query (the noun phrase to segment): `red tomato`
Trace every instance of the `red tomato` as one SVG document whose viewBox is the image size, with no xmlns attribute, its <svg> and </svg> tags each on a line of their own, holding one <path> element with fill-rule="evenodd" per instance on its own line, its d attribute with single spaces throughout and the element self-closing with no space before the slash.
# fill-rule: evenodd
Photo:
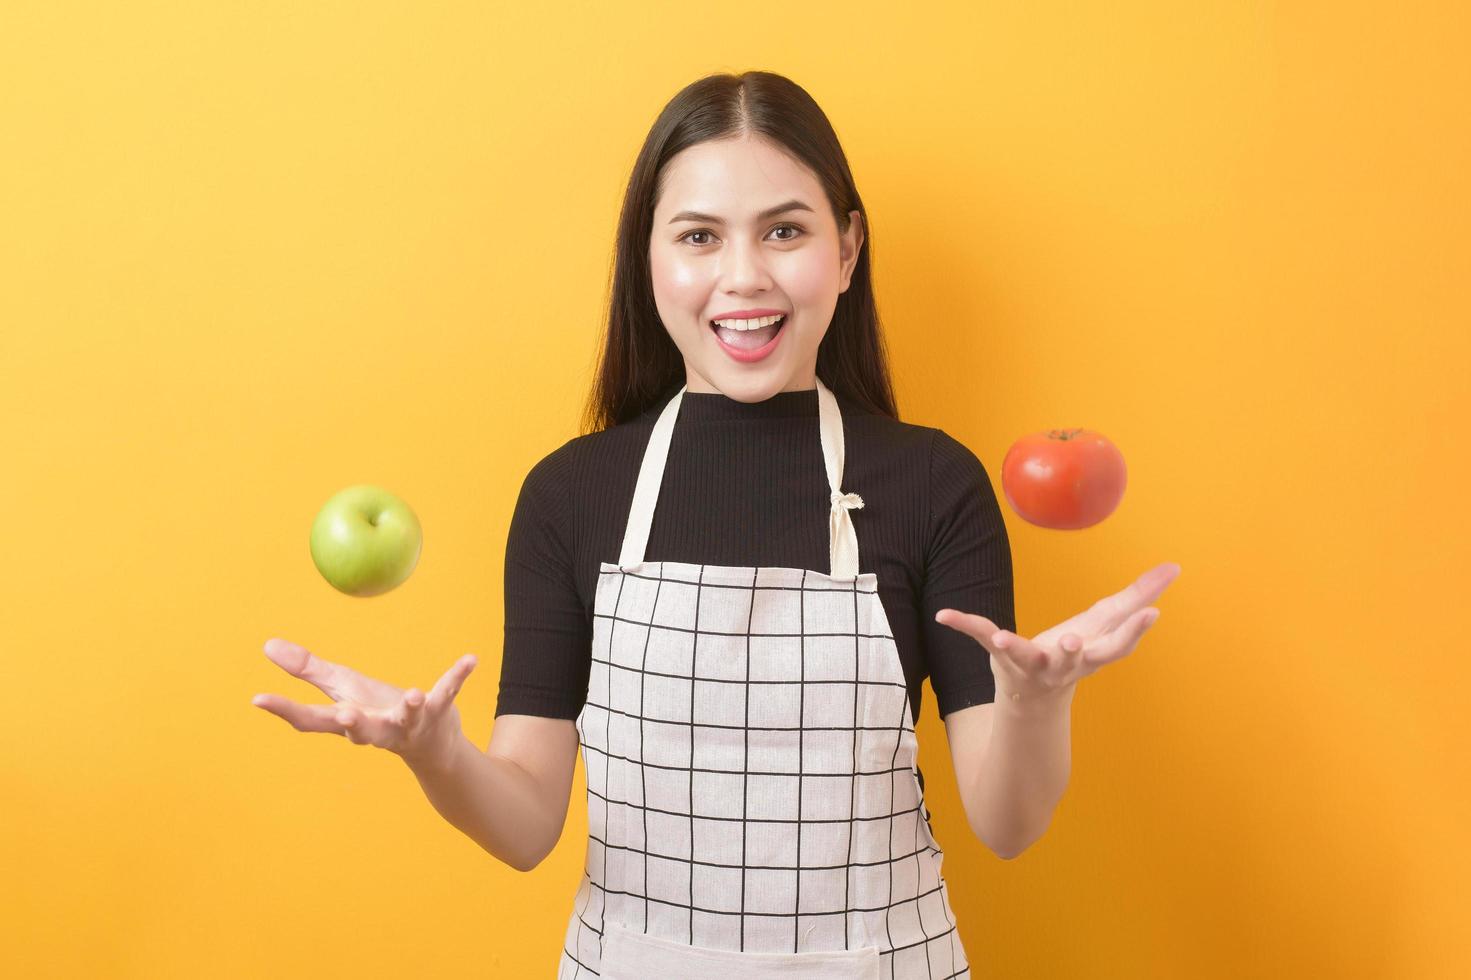
<svg viewBox="0 0 1471 980">
<path fill-rule="evenodd" d="M 1126 482 L 1126 468 L 1122 454 L 1111 441 L 1098 432 L 1085 429 L 1054 429 L 1021 437 L 1009 448 L 1002 465 L 1002 489 L 1013 510 L 1028 523 L 1051 529 L 1082 529 L 1100 522 L 1114 511 L 1123 496 Z"/>
</svg>

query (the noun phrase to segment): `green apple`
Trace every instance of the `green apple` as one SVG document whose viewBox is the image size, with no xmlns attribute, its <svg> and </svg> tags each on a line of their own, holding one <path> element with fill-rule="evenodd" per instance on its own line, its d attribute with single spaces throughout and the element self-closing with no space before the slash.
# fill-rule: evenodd
<svg viewBox="0 0 1471 980">
<path fill-rule="evenodd" d="M 406 580 L 415 568 L 422 546 L 422 529 L 414 512 L 395 495 L 377 486 L 362 484 L 345 488 L 328 500 L 319 511 L 311 528 L 310 551 L 316 568 L 333 587 L 346 594 L 358 597 L 375 596 L 393 589 Z"/>
</svg>

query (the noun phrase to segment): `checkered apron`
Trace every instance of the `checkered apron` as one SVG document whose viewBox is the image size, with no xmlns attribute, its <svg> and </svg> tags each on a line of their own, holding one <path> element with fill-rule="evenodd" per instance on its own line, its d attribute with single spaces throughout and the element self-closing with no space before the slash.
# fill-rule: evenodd
<svg viewBox="0 0 1471 980">
<path fill-rule="evenodd" d="M 589 836 L 585 865 L 559 960 L 558 980 L 601 976 L 612 980 L 816 978 L 930 980 L 970 976 L 941 871 L 942 852 L 930 831 L 915 764 L 917 747 L 905 678 L 873 573 L 858 574 L 857 538 L 848 510 L 863 506 L 859 495 L 841 493 L 844 435 L 837 401 L 819 379 L 819 428 L 832 505 L 829 520 L 831 573 L 781 567 L 730 567 L 643 559 L 683 388 L 672 398 L 656 422 L 642 462 L 618 564 L 599 563 L 588 697 L 577 719 L 587 783 Z"/>
</svg>

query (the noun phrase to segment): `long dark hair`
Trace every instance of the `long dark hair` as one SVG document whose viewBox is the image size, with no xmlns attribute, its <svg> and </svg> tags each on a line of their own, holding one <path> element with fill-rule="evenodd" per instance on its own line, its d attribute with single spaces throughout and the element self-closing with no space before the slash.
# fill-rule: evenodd
<svg viewBox="0 0 1471 980">
<path fill-rule="evenodd" d="M 682 356 L 660 321 L 653 294 L 649 254 L 652 218 L 665 164 L 682 150 L 699 143 L 754 134 L 770 139 L 805 164 L 820 180 L 840 231 L 847 232 L 850 211 L 858 210 L 865 235 L 848 288 L 838 296 L 833 319 L 819 347 L 815 372 L 826 386 L 873 413 L 898 418 L 871 278 L 872 232 L 845 155 L 827 117 L 805 89 L 780 74 L 750 70 L 741 74 L 711 74 L 688 85 L 669 101 L 651 127 L 630 175 L 619 218 L 604 347 L 582 420 L 584 432 L 599 431 L 634 418 L 671 396 L 687 379 Z"/>
</svg>

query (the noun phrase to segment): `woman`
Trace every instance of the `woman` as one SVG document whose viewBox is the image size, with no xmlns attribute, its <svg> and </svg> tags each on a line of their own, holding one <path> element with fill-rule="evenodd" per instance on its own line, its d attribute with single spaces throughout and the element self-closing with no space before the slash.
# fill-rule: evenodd
<svg viewBox="0 0 1471 980">
<path fill-rule="evenodd" d="M 334 706 L 305 706 L 271 695 L 259 702 L 301 730 L 333 732 L 401 754 L 440 813 L 498 858 L 523 871 L 536 866 L 560 839 L 579 745 L 587 774 L 589 837 L 584 873 L 571 907 L 558 977 L 963 977 L 969 975 L 917 769 L 914 729 L 924 677 L 932 678 L 970 828 L 1000 855 L 1011 858 L 1042 832 L 1067 780 L 1067 714 L 1076 680 L 1132 650 L 1178 566 L 1160 566 L 1123 592 L 1030 641 L 1015 635 L 1009 541 L 989 479 L 976 456 L 942 431 L 898 421 L 872 291 L 865 213 L 834 131 L 809 94 L 778 74 L 704 77 L 677 94 L 657 119 L 636 162 L 622 209 L 606 345 L 587 413 L 593 429 L 549 454 L 528 473 L 509 530 L 505 579 L 506 641 L 494 732 L 484 753 L 463 736 L 454 699 L 476 660 L 462 657 L 426 695 L 376 681 L 278 639 L 266 644 L 273 661 L 334 697 Z M 996 695 L 1004 695 L 996 751 L 990 745 Z"/>
</svg>

